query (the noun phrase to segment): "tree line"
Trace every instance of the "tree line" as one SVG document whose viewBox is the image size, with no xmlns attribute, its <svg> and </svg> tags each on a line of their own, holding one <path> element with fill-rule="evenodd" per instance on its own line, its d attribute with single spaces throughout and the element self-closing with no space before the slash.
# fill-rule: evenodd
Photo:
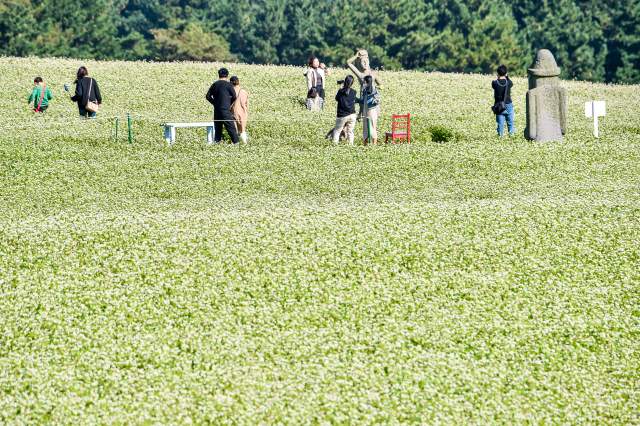
<svg viewBox="0 0 640 426">
<path fill-rule="evenodd" d="M 83 58 L 137 60 L 215 60 L 304 65 L 311 54 L 319 56 L 325 63 L 344 66 L 346 59 L 360 49 L 368 49 L 374 67 L 389 69 L 437 70 L 445 72 L 493 73 L 498 64 L 505 63 L 513 74 L 524 75 L 538 49 L 547 48 L 553 52 L 562 71 L 561 78 L 605 82 L 640 83 L 640 0 L 552 0 L 364 0 L 325 0 L 320 2 L 305 0 L 0 0 L 0 56 L 54 56 Z"/>
</svg>

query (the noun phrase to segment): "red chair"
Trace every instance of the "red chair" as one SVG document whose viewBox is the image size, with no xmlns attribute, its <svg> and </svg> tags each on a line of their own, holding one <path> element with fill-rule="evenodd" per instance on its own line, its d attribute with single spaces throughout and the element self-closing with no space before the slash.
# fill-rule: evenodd
<svg viewBox="0 0 640 426">
<path fill-rule="evenodd" d="M 401 143 L 403 138 L 407 138 L 407 143 L 410 143 L 410 114 L 404 115 L 398 115 L 394 114 L 392 124 L 392 132 L 385 132 L 385 144 L 390 137 L 395 144 L 395 139 L 399 138 Z"/>
</svg>

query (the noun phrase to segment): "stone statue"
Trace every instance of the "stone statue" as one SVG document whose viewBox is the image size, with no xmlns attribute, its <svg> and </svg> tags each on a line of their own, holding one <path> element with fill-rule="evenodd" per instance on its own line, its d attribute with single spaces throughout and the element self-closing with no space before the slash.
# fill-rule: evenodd
<svg viewBox="0 0 640 426">
<path fill-rule="evenodd" d="M 532 67 L 528 69 L 529 81 L 529 89 L 526 95 L 526 122 L 525 137 L 530 140 L 539 141 L 560 141 L 567 132 L 566 91 L 564 87 L 559 86 L 559 75 L 561 71 L 557 66 L 554 56 L 549 50 L 543 49 L 536 54 Z"/>
<path fill-rule="evenodd" d="M 357 77 L 361 85 L 363 84 L 365 75 L 370 75 L 380 89 L 383 89 L 382 82 L 380 78 L 375 71 L 370 70 L 370 65 L 368 53 L 366 50 L 360 50 L 352 57 L 347 60 L 347 65 L 351 70 Z M 357 67 L 352 63 L 358 59 Z"/>
</svg>

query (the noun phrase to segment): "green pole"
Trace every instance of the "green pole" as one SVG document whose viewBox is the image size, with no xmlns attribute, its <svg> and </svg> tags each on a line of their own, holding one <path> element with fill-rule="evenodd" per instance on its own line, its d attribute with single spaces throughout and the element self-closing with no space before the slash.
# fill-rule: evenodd
<svg viewBox="0 0 640 426">
<path fill-rule="evenodd" d="M 368 135 L 369 144 L 373 144 L 372 140 L 371 131 L 370 123 L 370 119 L 371 118 L 367 117 Z"/>
<path fill-rule="evenodd" d="M 361 110 L 362 112 L 362 117 L 364 121 L 365 119 L 368 125 L 369 122 L 368 119 L 368 109 L 367 94 L 363 89 L 361 84 L 361 94 L 363 101 Z M 370 132 L 369 131 L 368 138 L 368 144 L 372 143 L 371 142 Z"/>
<path fill-rule="evenodd" d="M 132 138 L 131 120 L 130 113 L 127 114 L 128 120 L 128 125 L 129 141 L 131 145 L 133 139 Z"/>
<path fill-rule="evenodd" d="M 117 144 L 118 138 L 118 130 L 119 118 L 116 118 L 115 125 L 115 141 Z"/>
</svg>

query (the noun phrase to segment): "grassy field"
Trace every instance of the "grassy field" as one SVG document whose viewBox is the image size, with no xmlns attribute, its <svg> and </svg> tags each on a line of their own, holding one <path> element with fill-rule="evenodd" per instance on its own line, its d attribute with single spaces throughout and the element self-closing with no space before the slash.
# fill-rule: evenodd
<svg viewBox="0 0 640 426">
<path fill-rule="evenodd" d="M 331 99 L 322 114 L 303 110 L 305 86 L 301 68 L 229 64 L 252 96 L 248 146 L 206 146 L 204 129 L 179 131 L 177 144 L 166 147 L 161 121 L 209 121 L 212 113 L 204 97 L 219 64 L 83 62 L 99 83 L 106 103 L 98 121 L 78 121 L 74 105 L 62 96 L 61 83 L 71 83 L 80 61 L 0 58 L 0 423 L 11 425 L 176 424 L 253 425 L 257 424 L 620 425 L 640 424 L 640 133 L 640 87 L 564 82 L 569 94 L 569 135 L 561 142 L 537 144 L 521 138 L 496 139 L 489 76 L 402 72 L 382 72 L 385 88 L 380 129 L 388 129 L 392 113 L 412 112 L 415 142 L 410 146 L 334 147 L 323 139 L 334 118 L 335 104 Z M 36 74 L 52 85 L 55 99 L 46 117 L 32 118 L 25 104 Z M 601 139 L 592 138 L 592 122 L 584 117 L 584 101 L 606 100 L 608 117 L 601 119 Z M 525 79 L 514 79 L 517 134 L 523 133 Z M 134 144 L 125 138 L 122 124 L 127 113 L 133 116 Z M 120 117 L 120 139 L 115 141 L 115 117 Z"/>
</svg>

